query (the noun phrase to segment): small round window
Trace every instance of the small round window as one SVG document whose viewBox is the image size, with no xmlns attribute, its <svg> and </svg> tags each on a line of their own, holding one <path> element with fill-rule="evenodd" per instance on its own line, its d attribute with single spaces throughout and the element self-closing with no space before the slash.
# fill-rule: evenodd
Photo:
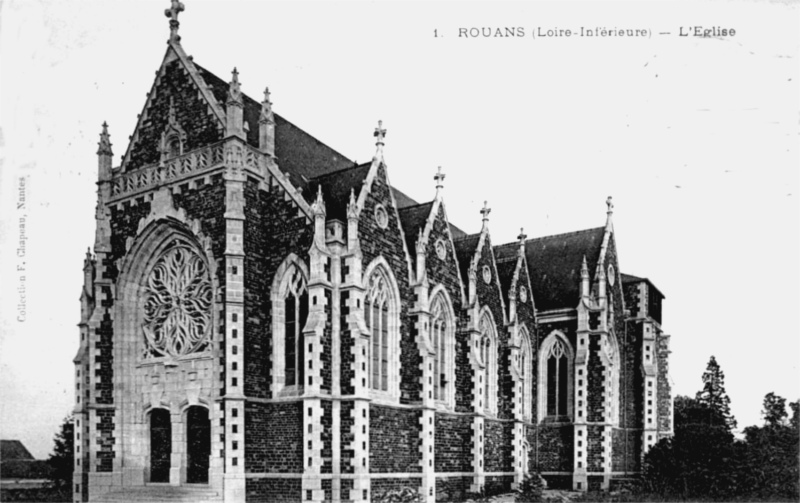
<svg viewBox="0 0 800 503">
<path fill-rule="evenodd" d="M 486 265 L 484 265 L 482 269 L 482 277 L 484 282 L 488 284 L 491 282 L 492 276 L 490 268 Z"/>
<path fill-rule="evenodd" d="M 376 222 L 381 229 L 386 229 L 388 225 L 388 215 L 386 210 L 384 206 L 379 203 L 375 208 L 375 218 Z"/>
<path fill-rule="evenodd" d="M 616 276 L 615 271 L 613 264 L 609 264 L 607 272 L 609 285 L 613 287 L 615 283 Z"/>
<path fill-rule="evenodd" d="M 446 246 L 443 240 L 442 239 L 438 239 L 435 244 L 435 250 L 437 255 L 439 259 L 444 260 L 446 256 Z"/>
<path fill-rule="evenodd" d="M 524 286 L 520 286 L 519 291 L 519 297 L 522 302 L 527 302 L 528 295 L 527 288 Z"/>
</svg>

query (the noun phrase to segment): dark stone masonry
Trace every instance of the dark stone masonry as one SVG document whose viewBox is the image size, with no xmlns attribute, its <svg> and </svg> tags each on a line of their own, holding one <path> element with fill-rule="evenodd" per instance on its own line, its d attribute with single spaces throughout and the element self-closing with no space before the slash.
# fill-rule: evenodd
<svg viewBox="0 0 800 503">
<path fill-rule="evenodd" d="M 98 150 L 98 194 L 95 245 L 85 259 L 75 376 L 76 460 L 74 502 L 134 499 L 152 483 L 168 484 L 188 500 L 289 502 L 306 501 L 364 502 L 418 495 L 425 502 L 462 500 L 476 494 L 510 492 L 530 473 L 540 472 L 554 488 L 608 489 L 636 477 L 647 449 L 672 433 L 672 393 L 669 376 L 670 337 L 661 329 L 664 296 L 649 278 L 620 273 L 611 200 L 595 228 L 496 244 L 486 206 L 481 221 L 463 223 L 480 231 L 470 235 L 448 220 L 441 172 L 421 204 L 391 185 L 383 153 L 386 132 L 380 123 L 374 132 L 375 154 L 370 162 L 359 165 L 274 112 L 268 96 L 259 102 L 241 93 L 237 72 L 222 80 L 187 56 L 177 35 L 178 2 L 172 2 L 170 41 L 125 154 L 115 167 L 108 128 L 103 125 Z"/>
</svg>

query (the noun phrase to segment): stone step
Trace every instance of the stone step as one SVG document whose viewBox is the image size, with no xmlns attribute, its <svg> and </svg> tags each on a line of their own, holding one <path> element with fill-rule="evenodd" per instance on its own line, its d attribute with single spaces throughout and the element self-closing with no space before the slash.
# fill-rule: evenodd
<svg viewBox="0 0 800 503">
<path fill-rule="evenodd" d="M 206 486 L 174 486 L 166 484 L 148 484 L 150 485 L 113 490 L 92 501 L 100 503 L 145 502 L 186 503 L 207 503 L 218 502 L 222 500 L 222 495 L 217 491 Z"/>
</svg>

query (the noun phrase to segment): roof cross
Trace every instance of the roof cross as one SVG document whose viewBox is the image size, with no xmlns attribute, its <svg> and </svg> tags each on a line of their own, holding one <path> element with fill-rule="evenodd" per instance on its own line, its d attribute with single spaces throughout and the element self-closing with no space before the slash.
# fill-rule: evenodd
<svg viewBox="0 0 800 503">
<path fill-rule="evenodd" d="M 375 128 L 375 132 L 371 135 L 377 139 L 374 144 L 382 147 L 384 138 L 386 138 L 386 129 L 383 128 L 383 121 L 378 121 L 378 127 Z"/>
<path fill-rule="evenodd" d="M 446 175 L 443 172 L 442 174 L 442 170 L 441 166 L 438 166 L 437 173 L 435 174 L 434 179 L 436 182 L 436 188 L 437 192 L 441 189 L 443 188 L 443 179 L 444 181 Z"/>
<path fill-rule="evenodd" d="M 487 225 L 489 219 L 488 216 L 490 214 L 491 210 L 488 206 L 488 202 L 484 200 L 484 205 L 480 212 L 482 215 L 482 220 L 484 227 Z"/>
<path fill-rule="evenodd" d="M 184 4 L 178 0 L 171 0 L 171 6 L 169 9 L 165 9 L 165 16 L 170 18 L 169 24 L 170 26 L 170 41 L 174 41 L 176 42 L 180 41 L 180 37 L 178 34 L 179 23 L 178 18 L 179 13 L 185 10 Z"/>
<path fill-rule="evenodd" d="M 235 102 L 241 102 L 241 94 L 240 83 L 238 78 L 239 72 L 235 66 L 232 72 L 232 79 L 229 85 L 228 102 L 234 101 Z"/>
</svg>

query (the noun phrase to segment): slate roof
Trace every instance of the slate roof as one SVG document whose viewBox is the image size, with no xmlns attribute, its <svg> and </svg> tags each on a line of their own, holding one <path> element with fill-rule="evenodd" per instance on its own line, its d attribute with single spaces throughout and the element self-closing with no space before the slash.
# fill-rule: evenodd
<svg viewBox="0 0 800 503">
<path fill-rule="evenodd" d="M 309 184 L 315 179 L 323 184 L 323 191 L 329 218 L 334 218 L 328 205 L 329 197 L 324 184 L 335 186 L 347 186 L 347 198 L 355 174 L 347 171 L 370 164 L 357 165 L 345 156 L 313 137 L 278 114 L 274 113 L 275 123 L 275 153 L 280 169 L 287 174 L 293 185 L 302 191 L 309 203 L 316 197 L 316 185 L 309 191 Z M 246 134 L 248 144 L 258 147 L 258 122 L 262 104 L 243 93 L 244 111 L 244 119 L 249 129 Z M 193 62 L 198 71 L 223 109 L 225 110 L 229 87 L 228 83 L 200 65 Z M 398 209 L 414 206 L 419 203 L 397 188 L 391 187 Z M 459 228 L 450 223 L 450 230 L 453 238 L 462 237 L 467 234 Z M 341 205 L 337 193 L 336 214 L 340 215 Z M 339 181 L 332 180 L 337 176 L 342 176 L 346 179 Z M 322 181 L 320 177 L 328 175 L 333 176 Z M 354 191 L 358 196 L 360 187 Z M 333 175 L 337 172 L 343 172 L 338 175 Z M 346 201 L 344 207 L 346 213 Z"/>
<path fill-rule="evenodd" d="M 480 236 L 480 232 L 475 234 L 466 235 L 453 241 L 460 273 L 465 286 L 469 284 L 469 276 L 468 272 L 472 260 L 475 255 Z"/>
<path fill-rule="evenodd" d="M 278 114 L 274 114 L 275 122 L 275 151 L 280 169 L 288 174 L 293 184 L 300 189 L 304 189 L 310 179 L 330 172 L 354 167 L 354 162 L 335 150 L 316 139 Z M 262 104 L 243 93 L 244 111 L 244 119 L 248 126 L 247 141 L 250 145 L 258 147 L 259 118 Z M 225 109 L 230 84 L 194 62 L 200 74 L 211 89 L 213 95 L 219 101 L 222 108 Z"/>
<path fill-rule="evenodd" d="M 647 278 L 643 278 L 633 275 L 624 273 L 620 273 L 622 283 L 625 284 L 644 282 L 648 283 L 661 297 L 663 299 L 665 297 L 661 291 Z"/>
<path fill-rule="evenodd" d="M 399 215 L 409 253 L 413 264 L 416 264 L 416 244 L 419 233 L 425 226 L 432 209 L 433 201 L 418 204 L 399 209 Z"/>
<path fill-rule="evenodd" d="M 398 209 L 416 205 L 418 204 L 416 201 L 401 191 L 393 187 L 392 189 Z"/>
<path fill-rule="evenodd" d="M 358 198 L 361 189 L 370 169 L 370 162 L 315 177 L 306 183 L 303 192 L 305 199 L 310 202 L 315 200 L 319 186 L 321 186 L 326 209 L 326 219 L 338 219 L 346 222 L 347 216 L 347 207 L 352 189 L 355 197 Z"/>
<path fill-rule="evenodd" d="M 493 247 L 499 282 L 504 299 L 508 300 L 511 286 L 518 259 L 519 247 L 519 242 L 513 242 Z"/>
<path fill-rule="evenodd" d="M 34 458 L 20 440 L 0 440 L 0 460 L 6 461 L 13 460 L 34 460 Z"/>
<path fill-rule="evenodd" d="M 594 275 L 605 231 L 604 226 L 565 234 L 537 238 L 526 241 L 526 257 L 530 271 L 530 278 L 537 310 L 542 311 L 576 307 L 580 298 L 580 273 L 583 258 L 585 255 L 590 274 Z"/>
</svg>

